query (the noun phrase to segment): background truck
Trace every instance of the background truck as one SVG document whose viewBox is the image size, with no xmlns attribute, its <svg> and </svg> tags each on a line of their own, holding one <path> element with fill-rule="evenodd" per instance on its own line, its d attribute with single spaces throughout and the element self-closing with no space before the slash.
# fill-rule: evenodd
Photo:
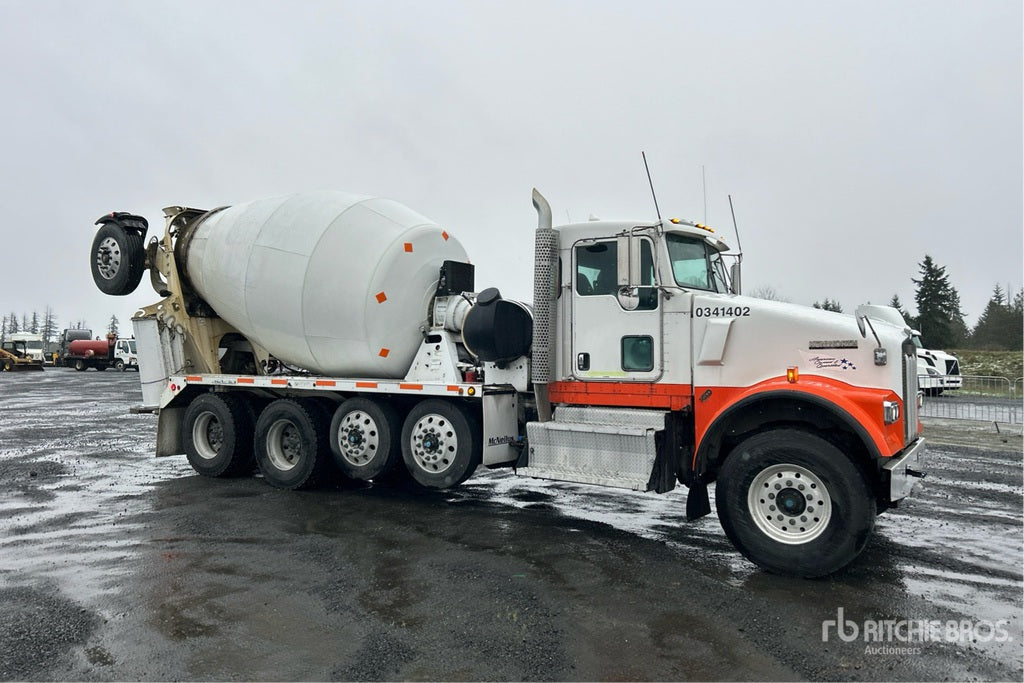
<svg viewBox="0 0 1024 683">
<path fill-rule="evenodd" d="M 92 339 L 92 333 L 91 329 L 78 328 L 80 329 L 64 329 L 58 339 L 58 347 L 54 361 L 54 365 L 65 367 L 73 367 L 74 361 L 70 356 L 70 342 L 78 340 L 87 340 Z"/>
<path fill-rule="evenodd" d="M 476 289 L 474 268 L 453 233 L 395 201 L 334 192 L 291 195 L 208 211 L 178 206 L 164 208 L 166 231 L 143 246 L 149 223 L 129 213 L 103 216 L 89 255 L 94 281 L 105 294 L 123 295 L 134 291 L 146 269 L 160 299 L 132 319 L 140 354 L 143 409 L 158 413 L 156 455 L 185 454 L 195 471 L 212 477 L 248 473 L 255 462 L 267 483 L 286 490 L 310 486 L 335 470 L 357 480 L 375 480 L 401 467 L 423 487 L 442 489 L 463 483 L 481 465 L 531 477 L 661 493 L 686 485 L 688 518 L 710 513 L 708 486 L 714 482 L 718 516 L 728 537 L 745 556 L 769 570 L 799 576 L 823 576 L 846 566 L 864 548 L 878 513 L 896 505 L 920 481 L 918 462 L 922 454 L 916 350 L 908 330 L 861 311 L 851 316 L 739 295 L 739 264 L 725 268 L 726 244 L 708 227 L 685 220 L 601 221 L 552 227 L 550 205 L 534 190 L 539 225 L 536 231 L 533 304 L 503 299 L 495 288 Z M 267 373 L 272 353 L 279 369 Z"/>
<path fill-rule="evenodd" d="M 0 343 L 0 371 L 5 372 L 32 370 L 43 370 L 43 361 L 30 356 L 26 347 L 26 342 L 21 339 L 8 339 Z"/>
<path fill-rule="evenodd" d="M 23 342 L 25 355 L 30 358 L 45 364 L 43 335 L 38 334 L 19 332 L 8 335 L 9 340 L 17 342 Z"/>
<path fill-rule="evenodd" d="M 62 352 L 59 363 L 66 367 L 74 367 L 78 372 L 93 368 L 102 371 L 111 368 L 123 371 L 130 369 L 138 370 L 138 357 L 135 339 L 121 339 L 109 334 L 105 339 L 73 338 L 89 330 L 65 330 L 66 350 L 62 340 Z"/>
</svg>

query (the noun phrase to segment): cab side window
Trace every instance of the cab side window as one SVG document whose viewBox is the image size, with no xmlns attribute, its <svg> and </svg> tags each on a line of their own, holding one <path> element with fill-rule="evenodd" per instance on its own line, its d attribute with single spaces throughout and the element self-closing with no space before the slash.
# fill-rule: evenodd
<svg viewBox="0 0 1024 683">
<path fill-rule="evenodd" d="M 617 274 L 616 242 L 602 242 L 576 248 L 576 292 L 582 296 L 607 295 L 615 293 Z"/>
<path fill-rule="evenodd" d="M 576 266 L 575 285 L 576 293 L 582 296 L 617 295 L 617 244 L 614 240 L 576 247 Z M 649 241 L 641 240 L 640 305 L 638 310 L 651 310 L 657 307 L 658 300 L 652 247 Z"/>
</svg>

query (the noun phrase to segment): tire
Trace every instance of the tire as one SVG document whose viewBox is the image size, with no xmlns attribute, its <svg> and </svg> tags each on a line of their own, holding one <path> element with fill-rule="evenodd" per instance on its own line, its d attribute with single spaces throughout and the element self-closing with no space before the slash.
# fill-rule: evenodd
<svg viewBox="0 0 1024 683">
<path fill-rule="evenodd" d="M 114 366 L 116 370 L 120 371 L 121 372 L 125 372 L 126 367 L 124 361 L 120 359 L 116 361 Z"/>
<path fill-rule="evenodd" d="M 9 372 L 13 371 L 13 363 L 8 359 L 4 361 L 2 367 L 2 371 Z"/>
<path fill-rule="evenodd" d="M 388 403 L 360 397 L 345 400 L 335 411 L 329 430 L 331 451 L 338 469 L 347 477 L 364 481 L 378 478 L 391 473 L 401 459 L 401 421 L 395 409 Z"/>
<path fill-rule="evenodd" d="M 255 437 L 255 452 L 257 465 L 265 480 L 274 487 L 284 489 L 297 489 L 309 487 L 324 479 L 329 469 L 331 458 L 326 429 L 327 415 L 326 410 L 313 400 L 278 399 L 269 404 L 262 412 L 256 424 Z"/>
<path fill-rule="evenodd" d="M 79 359 L 74 362 L 74 369 L 79 372 L 84 371 L 88 368 L 87 367 L 84 361 Z"/>
<path fill-rule="evenodd" d="M 862 551 L 873 528 L 876 514 L 876 502 L 873 492 L 860 468 L 835 446 L 819 437 L 796 429 L 777 429 L 752 436 L 737 446 L 727 458 L 718 475 L 716 486 L 716 506 L 721 524 L 732 543 L 751 561 L 772 572 L 809 578 L 828 575 L 846 566 Z M 789 514 L 780 514 L 784 505 L 790 510 Z"/>
<path fill-rule="evenodd" d="M 482 443 L 477 421 L 470 412 L 452 402 L 438 399 L 428 399 L 414 406 L 404 422 L 401 438 L 403 460 L 411 476 L 422 486 L 433 489 L 446 489 L 456 486 L 469 478 L 480 464 L 482 457 Z"/>
<path fill-rule="evenodd" d="M 253 460 L 252 450 L 254 429 L 252 415 L 243 397 L 229 394 L 206 393 L 193 400 L 186 410 L 181 429 L 181 438 L 188 461 L 195 471 L 204 476 L 215 477 L 236 475 L 251 471 Z"/>
<path fill-rule="evenodd" d="M 136 289 L 141 279 L 145 266 L 145 256 L 142 236 L 133 231 L 128 231 L 114 222 L 107 222 L 100 227 L 94 239 L 90 256 L 90 264 L 94 283 L 105 294 L 119 296 L 130 294 Z"/>
</svg>

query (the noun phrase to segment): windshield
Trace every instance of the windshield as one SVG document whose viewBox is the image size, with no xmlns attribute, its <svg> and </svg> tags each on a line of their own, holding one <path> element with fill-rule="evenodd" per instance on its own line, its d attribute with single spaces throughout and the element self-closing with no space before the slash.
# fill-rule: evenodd
<svg viewBox="0 0 1024 683">
<path fill-rule="evenodd" d="M 699 238 L 680 234 L 667 233 L 667 241 L 674 279 L 679 286 L 690 288 L 696 288 L 725 293 L 728 289 L 723 261 L 719 252 L 710 248 L 705 241 Z"/>
<path fill-rule="evenodd" d="M 30 351 L 42 351 L 42 344 L 41 340 L 30 340 L 26 342 L 27 349 Z"/>
</svg>

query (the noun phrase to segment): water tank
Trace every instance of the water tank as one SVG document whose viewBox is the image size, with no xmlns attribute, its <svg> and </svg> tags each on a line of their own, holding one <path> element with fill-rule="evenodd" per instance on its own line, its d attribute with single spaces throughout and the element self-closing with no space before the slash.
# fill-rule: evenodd
<svg viewBox="0 0 1024 683">
<path fill-rule="evenodd" d="M 99 340 L 81 339 L 71 341 L 68 348 L 69 352 L 76 356 L 91 357 L 95 356 L 104 357 L 108 356 L 111 344 L 107 339 Z"/>
<path fill-rule="evenodd" d="M 445 260 L 467 262 L 466 252 L 456 239 L 437 224 L 393 200 L 330 191 L 292 195 L 245 203 L 212 213 L 200 221 L 182 254 L 187 277 L 195 289 L 219 316 L 286 363 L 326 375 L 375 378 L 399 378 L 406 375 L 422 338 L 420 327 L 426 322 L 430 301 L 437 287 L 440 267 Z"/>
</svg>

